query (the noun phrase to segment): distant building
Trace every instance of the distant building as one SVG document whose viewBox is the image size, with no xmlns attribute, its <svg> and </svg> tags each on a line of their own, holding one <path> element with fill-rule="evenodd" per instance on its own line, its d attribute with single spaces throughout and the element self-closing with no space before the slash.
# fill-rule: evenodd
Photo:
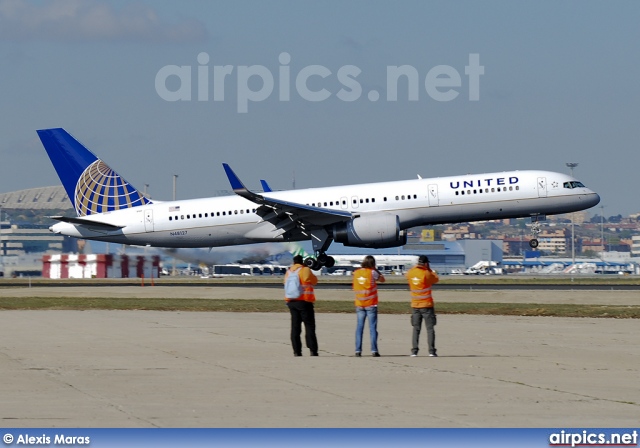
<svg viewBox="0 0 640 448">
<path fill-rule="evenodd" d="M 62 186 L 51 186 L 17 191 L 6 193 L 0 193 L 0 209 L 5 210 L 64 210 L 73 208 L 71 202 Z"/>
<path fill-rule="evenodd" d="M 632 238 L 631 252 L 632 256 L 636 257 L 640 256 L 640 235 L 633 235 Z"/>
<path fill-rule="evenodd" d="M 27 224 L 17 225 L 5 221 L 0 223 L 0 256 L 19 256 L 31 253 L 44 253 L 77 252 L 77 239 L 54 234 L 50 232 L 47 225 Z"/>
</svg>

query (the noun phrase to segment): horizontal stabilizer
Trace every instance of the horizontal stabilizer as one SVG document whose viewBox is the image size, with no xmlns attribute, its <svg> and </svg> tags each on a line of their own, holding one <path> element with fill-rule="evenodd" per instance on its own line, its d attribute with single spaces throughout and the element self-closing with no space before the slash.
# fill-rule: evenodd
<svg viewBox="0 0 640 448">
<path fill-rule="evenodd" d="M 112 231 L 124 228 L 126 226 L 122 226 L 105 223 L 88 219 L 82 218 L 77 218 L 61 216 L 52 216 L 49 218 L 59 221 L 69 223 L 75 225 L 80 225 L 94 228 L 98 228 Z"/>
</svg>

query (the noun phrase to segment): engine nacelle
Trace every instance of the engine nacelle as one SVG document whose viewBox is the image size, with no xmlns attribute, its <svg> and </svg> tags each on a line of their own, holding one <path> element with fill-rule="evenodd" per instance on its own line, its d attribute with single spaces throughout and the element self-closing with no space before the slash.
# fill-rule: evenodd
<svg viewBox="0 0 640 448">
<path fill-rule="evenodd" d="M 373 248 L 387 248 L 400 246 L 406 244 L 407 240 L 407 234 L 405 230 L 400 230 L 399 219 L 397 215 L 385 213 L 359 216 L 348 222 L 334 225 L 332 231 L 334 241 L 341 243 L 346 246 Z"/>
</svg>

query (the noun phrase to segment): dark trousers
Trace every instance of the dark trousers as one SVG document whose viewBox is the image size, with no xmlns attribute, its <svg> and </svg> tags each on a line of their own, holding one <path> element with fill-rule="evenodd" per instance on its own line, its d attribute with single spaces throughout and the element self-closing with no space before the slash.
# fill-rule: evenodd
<svg viewBox="0 0 640 448">
<path fill-rule="evenodd" d="M 436 324 L 436 317 L 434 308 L 413 308 L 411 319 L 411 321 L 413 328 L 412 349 L 412 353 L 417 354 L 419 350 L 419 338 L 423 319 L 427 330 L 427 336 L 429 352 L 431 354 L 436 354 L 435 341 L 435 332 L 434 327 Z"/>
<path fill-rule="evenodd" d="M 305 337 L 306 345 L 309 349 L 312 355 L 317 354 L 318 350 L 318 346 L 315 329 L 315 320 L 314 307 L 313 303 L 307 302 L 303 300 L 291 301 L 287 303 L 291 314 L 291 341 L 294 353 L 301 356 L 302 350 L 301 336 L 302 326 L 304 322 L 305 330 Z"/>
</svg>

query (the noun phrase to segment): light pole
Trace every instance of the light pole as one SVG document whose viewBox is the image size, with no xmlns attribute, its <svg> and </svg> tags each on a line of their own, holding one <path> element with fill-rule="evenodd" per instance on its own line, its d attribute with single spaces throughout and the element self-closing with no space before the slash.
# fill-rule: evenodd
<svg viewBox="0 0 640 448">
<path fill-rule="evenodd" d="M 177 200 L 176 199 L 176 188 L 178 175 L 174 173 L 173 178 L 173 201 Z M 176 275 L 176 261 L 175 257 L 173 257 L 172 262 L 172 271 L 171 275 L 175 277 Z"/>
<path fill-rule="evenodd" d="M 175 202 L 176 198 L 176 187 L 178 175 L 176 174 L 174 174 L 173 177 L 173 199 Z"/>
<path fill-rule="evenodd" d="M 574 218 L 574 212 L 572 212 L 571 215 L 571 225 L 572 247 L 572 267 L 576 266 L 575 265 L 575 239 Z M 566 163 L 566 166 L 570 168 L 571 177 L 573 178 L 573 172 L 574 168 L 578 166 L 578 163 Z"/>
<path fill-rule="evenodd" d="M 1 264 L 3 264 L 4 249 L 3 244 L 2 222 L 2 205 L 0 205 L 0 259 L 2 262 Z"/>
<path fill-rule="evenodd" d="M 601 241 L 602 247 L 601 258 L 604 259 L 605 246 L 604 239 L 604 213 L 603 209 L 604 207 L 605 206 L 601 205 Z"/>
</svg>

